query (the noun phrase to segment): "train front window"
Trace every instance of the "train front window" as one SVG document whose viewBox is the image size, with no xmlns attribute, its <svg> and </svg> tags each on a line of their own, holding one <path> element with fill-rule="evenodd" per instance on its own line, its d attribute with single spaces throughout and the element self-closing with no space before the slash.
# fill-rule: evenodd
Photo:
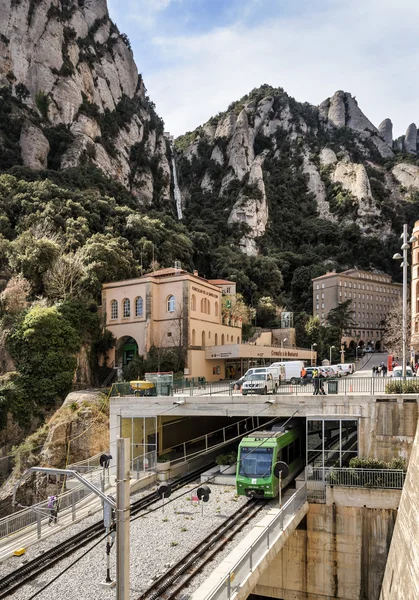
<svg viewBox="0 0 419 600">
<path fill-rule="evenodd" d="M 261 448 L 242 447 L 240 455 L 240 466 L 239 475 L 252 478 L 259 477 L 259 478 L 268 477 L 271 475 L 272 460 L 273 454 L 273 448 L 259 447 Z"/>
</svg>

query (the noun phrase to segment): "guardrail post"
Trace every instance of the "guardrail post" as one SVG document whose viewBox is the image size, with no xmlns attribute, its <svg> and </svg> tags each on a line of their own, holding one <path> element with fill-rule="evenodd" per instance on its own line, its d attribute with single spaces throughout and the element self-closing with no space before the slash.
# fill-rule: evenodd
<svg viewBox="0 0 419 600">
<path fill-rule="evenodd" d="M 374 377 L 372 377 L 372 395 L 374 395 Z"/>
<path fill-rule="evenodd" d="M 184 454 L 184 458 L 186 461 L 186 442 L 183 443 Z"/>
<path fill-rule="evenodd" d="M 71 496 L 72 515 L 72 521 L 75 521 L 76 517 L 76 504 L 74 491 L 73 489 Z"/>
<path fill-rule="evenodd" d="M 231 598 L 231 572 L 228 573 L 227 586 L 227 594 L 228 600 Z"/>
<path fill-rule="evenodd" d="M 252 557 L 253 550 L 253 546 L 250 547 L 249 562 L 249 569 L 251 573 L 253 570 L 253 555 Z"/>
<path fill-rule="evenodd" d="M 205 434 L 205 448 L 207 452 L 208 449 L 208 434 Z"/>
<path fill-rule="evenodd" d="M 42 525 L 41 520 L 41 515 L 38 511 L 36 516 L 37 518 L 37 535 L 38 539 L 41 539 L 41 529 Z"/>
</svg>

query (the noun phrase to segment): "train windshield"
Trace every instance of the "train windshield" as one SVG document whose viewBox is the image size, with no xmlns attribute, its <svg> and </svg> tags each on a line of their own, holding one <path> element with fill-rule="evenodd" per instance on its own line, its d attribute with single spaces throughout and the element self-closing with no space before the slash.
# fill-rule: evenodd
<svg viewBox="0 0 419 600">
<path fill-rule="evenodd" d="M 253 477 L 260 477 L 258 478 L 268 477 L 271 475 L 271 471 L 273 452 L 273 448 L 265 447 L 256 448 L 246 447 L 241 447 L 241 452 L 240 456 L 241 460 L 240 465 L 239 475 L 252 478 Z"/>
</svg>

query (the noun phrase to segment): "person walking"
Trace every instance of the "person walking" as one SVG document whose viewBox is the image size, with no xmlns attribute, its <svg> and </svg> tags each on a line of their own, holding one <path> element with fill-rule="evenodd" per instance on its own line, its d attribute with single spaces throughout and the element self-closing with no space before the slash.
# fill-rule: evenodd
<svg viewBox="0 0 419 600">
<path fill-rule="evenodd" d="M 58 500 L 56 496 L 52 495 L 48 497 L 48 502 L 47 506 L 50 510 L 50 515 L 48 523 L 49 526 L 52 523 L 56 524 L 57 522 L 58 506 Z"/>
<path fill-rule="evenodd" d="M 319 394 L 322 395 L 326 395 L 325 389 L 324 388 L 324 384 L 325 376 L 320 370 L 319 377 Z"/>
<path fill-rule="evenodd" d="M 387 366 L 385 365 L 382 367 L 383 377 L 386 377 L 387 375 Z"/>
<path fill-rule="evenodd" d="M 314 388 L 313 395 L 319 395 L 320 385 L 319 372 L 316 368 L 313 372 L 313 380 Z"/>
</svg>

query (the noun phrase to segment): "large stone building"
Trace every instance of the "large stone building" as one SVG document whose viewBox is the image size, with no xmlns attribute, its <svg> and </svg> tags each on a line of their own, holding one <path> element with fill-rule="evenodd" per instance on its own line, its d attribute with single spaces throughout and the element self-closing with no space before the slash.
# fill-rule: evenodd
<svg viewBox="0 0 419 600">
<path fill-rule="evenodd" d="M 185 376 L 202 377 L 213 381 L 238 376 L 255 364 L 268 363 L 283 359 L 299 359 L 310 361 L 312 357 L 310 350 L 276 346 L 272 344 L 273 332 L 263 332 L 253 344 L 242 344 L 242 318 L 235 318 L 236 283 L 224 280 L 208 280 L 199 276 L 197 272 L 189 273 L 179 268 L 167 268 L 137 278 L 104 284 L 102 292 L 102 308 L 106 326 L 117 338 L 117 346 L 109 355 L 108 365 L 114 366 L 120 370 L 137 355 L 146 356 L 151 347 L 170 347 L 185 354 L 186 362 Z"/>
<path fill-rule="evenodd" d="M 382 350 L 383 323 L 391 307 L 402 296 L 402 284 L 392 282 L 391 276 L 383 273 L 376 273 L 353 268 L 340 273 L 330 272 L 313 280 L 313 315 L 319 318 L 322 323 L 326 323 L 327 316 L 331 310 L 337 307 L 341 303 L 351 299 L 354 315 L 355 327 L 342 340 L 349 345 L 373 346 L 376 350 Z"/>
</svg>

